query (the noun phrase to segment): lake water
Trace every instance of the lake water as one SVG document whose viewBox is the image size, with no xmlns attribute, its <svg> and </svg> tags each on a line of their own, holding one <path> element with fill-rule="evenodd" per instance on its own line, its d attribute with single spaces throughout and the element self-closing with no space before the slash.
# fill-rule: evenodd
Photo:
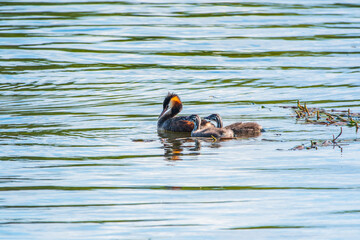
<svg viewBox="0 0 360 240">
<path fill-rule="evenodd" d="M 360 6 L 357 0 L 288 1 L 270 0 L 265 2 L 255 1 L 185 0 L 169 1 L 159 0 L 129 1 L 7 0 L 0 4 L 0 239 L 259 239 L 357 239 L 360 234 L 360 138 L 354 127 L 343 126 L 342 147 L 324 146 L 317 149 L 288 150 L 299 145 L 309 145 L 311 140 L 321 141 L 330 140 L 339 133 L 341 127 L 309 124 L 295 118 L 294 110 L 283 106 L 296 106 L 297 99 L 311 107 L 360 112 Z M 225 125 L 240 121 L 257 121 L 267 130 L 260 137 L 225 141 L 200 141 L 181 135 L 158 135 L 156 127 L 157 118 L 162 109 L 162 101 L 169 91 L 178 93 L 184 105 L 182 115 L 196 113 L 203 116 L 218 112 L 223 118 Z"/>
</svg>

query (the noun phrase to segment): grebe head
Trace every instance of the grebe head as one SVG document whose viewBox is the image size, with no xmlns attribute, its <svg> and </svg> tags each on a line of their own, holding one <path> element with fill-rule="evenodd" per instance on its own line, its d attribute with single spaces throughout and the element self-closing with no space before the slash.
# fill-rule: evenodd
<svg viewBox="0 0 360 240">
<path fill-rule="evenodd" d="M 190 121 L 194 123 L 194 126 L 193 131 L 199 130 L 200 129 L 201 119 L 199 115 L 194 114 L 189 116 L 188 117 L 188 121 Z"/>
<path fill-rule="evenodd" d="M 211 120 L 215 121 L 217 123 L 217 127 L 220 128 L 222 128 L 222 119 L 219 114 L 212 114 L 206 117 L 204 117 L 204 119 Z"/>
<path fill-rule="evenodd" d="M 163 110 L 159 116 L 160 119 L 166 112 L 170 111 L 175 115 L 181 111 L 182 109 L 182 103 L 178 95 L 174 93 L 168 93 L 163 102 Z"/>
</svg>

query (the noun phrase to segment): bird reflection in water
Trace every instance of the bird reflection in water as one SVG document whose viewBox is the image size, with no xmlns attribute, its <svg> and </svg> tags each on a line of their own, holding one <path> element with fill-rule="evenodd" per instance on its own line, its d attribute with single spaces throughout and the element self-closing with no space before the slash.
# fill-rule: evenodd
<svg viewBox="0 0 360 240">
<path fill-rule="evenodd" d="M 207 138 L 201 138 L 191 137 L 189 133 L 181 133 L 177 132 L 177 133 L 166 131 L 158 131 L 158 135 L 161 143 L 163 144 L 165 160 L 170 161 L 176 161 L 183 160 L 183 156 L 192 156 L 201 155 L 200 151 L 203 143 L 205 143 L 206 147 L 213 148 L 220 148 L 224 142 L 234 140 L 234 138 L 223 138 L 219 139 Z"/>
<path fill-rule="evenodd" d="M 170 161 L 176 161 L 183 160 L 181 156 L 184 156 L 184 150 L 188 150 L 192 152 L 191 153 L 186 155 L 198 155 L 200 154 L 199 150 L 201 149 L 201 145 L 199 140 L 190 137 L 190 133 L 183 133 L 175 132 L 177 133 L 166 131 L 158 131 L 158 134 L 160 138 L 160 142 L 163 144 L 165 160 Z"/>
<path fill-rule="evenodd" d="M 189 133 L 183 133 L 175 132 L 177 133 L 166 131 L 158 131 L 158 135 L 160 139 L 160 141 L 163 145 L 164 153 L 165 160 L 170 161 L 178 161 L 183 160 L 183 156 L 188 156 L 201 155 L 200 150 L 204 142 L 208 148 L 221 148 L 224 142 L 238 140 L 247 139 L 260 136 L 262 133 L 258 132 L 251 134 L 246 134 L 241 136 L 239 135 L 235 138 L 220 138 L 216 139 L 212 138 L 196 137 L 191 137 Z"/>
</svg>

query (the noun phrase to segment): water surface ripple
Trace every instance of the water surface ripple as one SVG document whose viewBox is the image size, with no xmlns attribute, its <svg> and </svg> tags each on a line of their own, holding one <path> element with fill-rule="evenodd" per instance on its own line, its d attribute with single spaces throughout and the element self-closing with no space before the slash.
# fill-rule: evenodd
<svg viewBox="0 0 360 240">
<path fill-rule="evenodd" d="M 307 124 L 296 120 L 292 110 L 282 106 L 296 106 L 297 99 L 313 107 L 360 112 L 360 5 L 358 1 L 254 1 L 185 0 L 171 1 L 154 0 L 134 1 L 63 0 L 51 1 L 4 0 L 0 5 L 0 239 L 240 239 L 356 239 L 360 234 L 360 167 L 358 159 L 360 138 L 354 127 L 343 126 L 342 149 L 330 146 L 311 150 L 289 151 L 293 146 L 331 139 L 339 133 L 339 127 Z M 184 104 L 183 114 L 197 113 L 202 116 L 218 112 L 227 124 L 238 121 L 255 121 L 264 126 L 266 132 L 259 137 L 216 142 L 191 139 L 187 135 L 157 134 L 156 123 L 163 99 L 169 90 L 179 94 Z"/>
</svg>

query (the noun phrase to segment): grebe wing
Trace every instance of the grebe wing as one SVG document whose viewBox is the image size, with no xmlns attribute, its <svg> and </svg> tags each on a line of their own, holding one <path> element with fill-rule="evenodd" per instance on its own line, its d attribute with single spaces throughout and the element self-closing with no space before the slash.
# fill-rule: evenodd
<svg viewBox="0 0 360 240">
<path fill-rule="evenodd" d="M 196 137 L 204 137 L 213 138 L 211 137 L 219 138 L 221 137 L 219 133 L 217 132 L 219 131 L 208 131 L 211 129 L 207 128 L 205 129 L 199 130 L 195 132 L 192 132 L 191 136 Z"/>
<path fill-rule="evenodd" d="M 199 137 L 207 137 L 224 138 L 229 138 L 234 137 L 233 131 L 223 128 L 217 128 L 213 127 L 215 128 L 208 128 L 197 131 L 193 134 L 192 135 L 192 136 Z"/>
<path fill-rule="evenodd" d="M 177 132 L 190 132 L 192 131 L 194 127 L 194 123 L 190 121 L 186 120 L 185 121 L 186 117 L 178 117 L 172 118 L 170 119 L 165 122 L 163 128 L 166 130 Z"/>
<path fill-rule="evenodd" d="M 234 123 L 227 126 L 224 128 L 232 130 L 234 133 L 235 134 L 243 134 L 256 133 L 260 133 L 262 129 L 262 126 L 257 123 L 253 122 L 248 122 L 242 123 L 244 122 L 237 122 L 239 123 Z"/>
</svg>

